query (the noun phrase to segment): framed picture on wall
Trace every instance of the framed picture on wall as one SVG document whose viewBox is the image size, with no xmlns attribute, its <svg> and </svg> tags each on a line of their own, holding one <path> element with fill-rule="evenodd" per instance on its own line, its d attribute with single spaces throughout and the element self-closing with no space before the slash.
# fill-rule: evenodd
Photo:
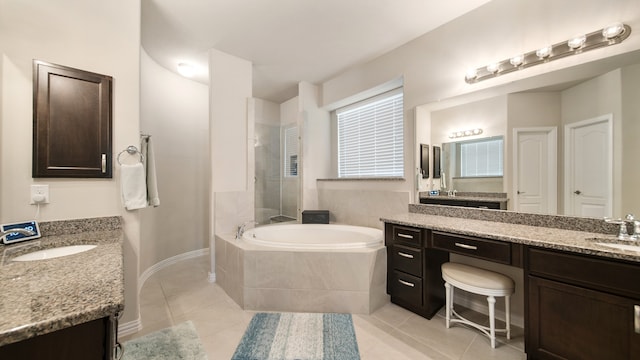
<svg viewBox="0 0 640 360">
<path fill-rule="evenodd" d="M 421 156 L 420 171 L 422 175 L 422 178 L 425 179 L 429 178 L 429 145 L 425 144 L 421 144 L 420 146 L 421 146 L 420 150 Z"/>
<path fill-rule="evenodd" d="M 434 179 L 442 177 L 441 176 L 441 148 L 438 146 L 433 146 L 433 177 Z"/>
</svg>

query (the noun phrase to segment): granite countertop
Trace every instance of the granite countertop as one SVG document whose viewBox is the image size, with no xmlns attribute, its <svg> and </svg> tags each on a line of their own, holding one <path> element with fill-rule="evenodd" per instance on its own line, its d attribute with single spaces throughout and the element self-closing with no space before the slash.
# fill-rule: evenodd
<svg viewBox="0 0 640 360">
<path fill-rule="evenodd" d="M 428 195 L 426 196 L 420 196 L 421 199 L 427 199 L 450 200 L 474 201 L 485 202 L 507 202 L 508 200 L 507 198 L 491 197 L 487 197 L 458 195 L 454 196 L 440 195 Z"/>
<path fill-rule="evenodd" d="M 124 309 L 124 285 L 122 243 L 123 237 L 121 228 L 112 230 L 88 231 L 72 234 L 47 236 L 34 240 L 7 246 L 0 245 L 2 256 L 0 265 L 0 346 L 16 342 L 114 314 Z M 96 244 L 96 248 L 77 254 L 45 260 L 21 262 L 11 261 L 14 257 L 31 252 L 44 249 L 79 244 Z"/>
<path fill-rule="evenodd" d="M 566 251 L 578 253 L 631 261 L 640 263 L 640 252 L 619 250 L 595 244 L 599 241 L 618 242 L 614 235 L 537 226 L 515 224 L 482 220 L 475 220 L 464 218 L 422 214 L 409 212 L 380 219 L 384 222 L 429 229 L 463 235 L 474 236 L 491 239 Z"/>
</svg>

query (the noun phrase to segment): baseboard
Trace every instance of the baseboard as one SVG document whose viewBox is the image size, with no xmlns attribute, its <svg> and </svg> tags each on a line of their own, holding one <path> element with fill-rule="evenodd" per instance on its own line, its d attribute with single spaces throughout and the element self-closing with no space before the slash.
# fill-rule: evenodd
<svg viewBox="0 0 640 360">
<path fill-rule="evenodd" d="M 142 328 L 142 323 L 140 318 L 138 316 L 138 318 L 132 321 L 125 323 L 123 323 L 119 324 L 118 329 L 118 338 L 121 338 L 135 333 L 141 330 Z"/>
<path fill-rule="evenodd" d="M 167 267 L 177 263 L 181 261 L 202 256 L 208 254 L 209 254 L 209 248 L 204 248 L 202 249 L 196 250 L 180 254 L 161 261 L 155 264 L 147 269 L 139 276 L 138 283 L 138 293 L 147 279 L 154 274 Z M 211 279 L 211 274 L 209 274 L 209 279 Z"/>
</svg>

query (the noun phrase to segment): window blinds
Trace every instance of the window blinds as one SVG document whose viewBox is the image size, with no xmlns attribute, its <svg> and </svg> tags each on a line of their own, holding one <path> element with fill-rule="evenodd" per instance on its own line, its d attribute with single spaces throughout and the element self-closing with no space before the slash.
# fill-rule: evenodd
<svg viewBox="0 0 640 360">
<path fill-rule="evenodd" d="M 485 140 L 477 142 L 464 143 L 460 145 L 461 177 L 503 176 L 503 139 L 496 139 L 494 140 Z"/>
<path fill-rule="evenodd" d="M 403 141 L 403 96 L 402 89 L 398 89 L 336 111 L 338 138 L 338 176 L 342 178 L 349 177 L 400 177 L 404 176 Z"/>
</svg>

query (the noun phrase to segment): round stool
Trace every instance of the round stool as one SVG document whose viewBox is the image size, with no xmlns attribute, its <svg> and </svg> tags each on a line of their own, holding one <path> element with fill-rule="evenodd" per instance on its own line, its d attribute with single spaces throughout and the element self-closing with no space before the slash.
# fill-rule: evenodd
<svg viewBox="0 0 640 360">
<path fill-rule="evenodd" d="M 446 303 L 446 327 L 450 329 L 450 323 L 455 322 L 469 325 L 479 330 L 490 338 L 492 348 L 495 348 L 495 332 L 506 332 L 507 339 L 510 339 L 510 295 L 514 293 L 515 285 L 513 280 L 507 276 L 494 272 L 462 264 L 449 262 L 442 264 L 442 276 L 445 281 Z M 487 296 L 490 326 L 486 327 L 471 321 L 459 315 L 453 308 L 454 287 L 473 293 Z M 495 329 L 495 296 L 500 297 L 505 297 L 505 319 L 506 325 L 504 329 Z"/>
</svg>

